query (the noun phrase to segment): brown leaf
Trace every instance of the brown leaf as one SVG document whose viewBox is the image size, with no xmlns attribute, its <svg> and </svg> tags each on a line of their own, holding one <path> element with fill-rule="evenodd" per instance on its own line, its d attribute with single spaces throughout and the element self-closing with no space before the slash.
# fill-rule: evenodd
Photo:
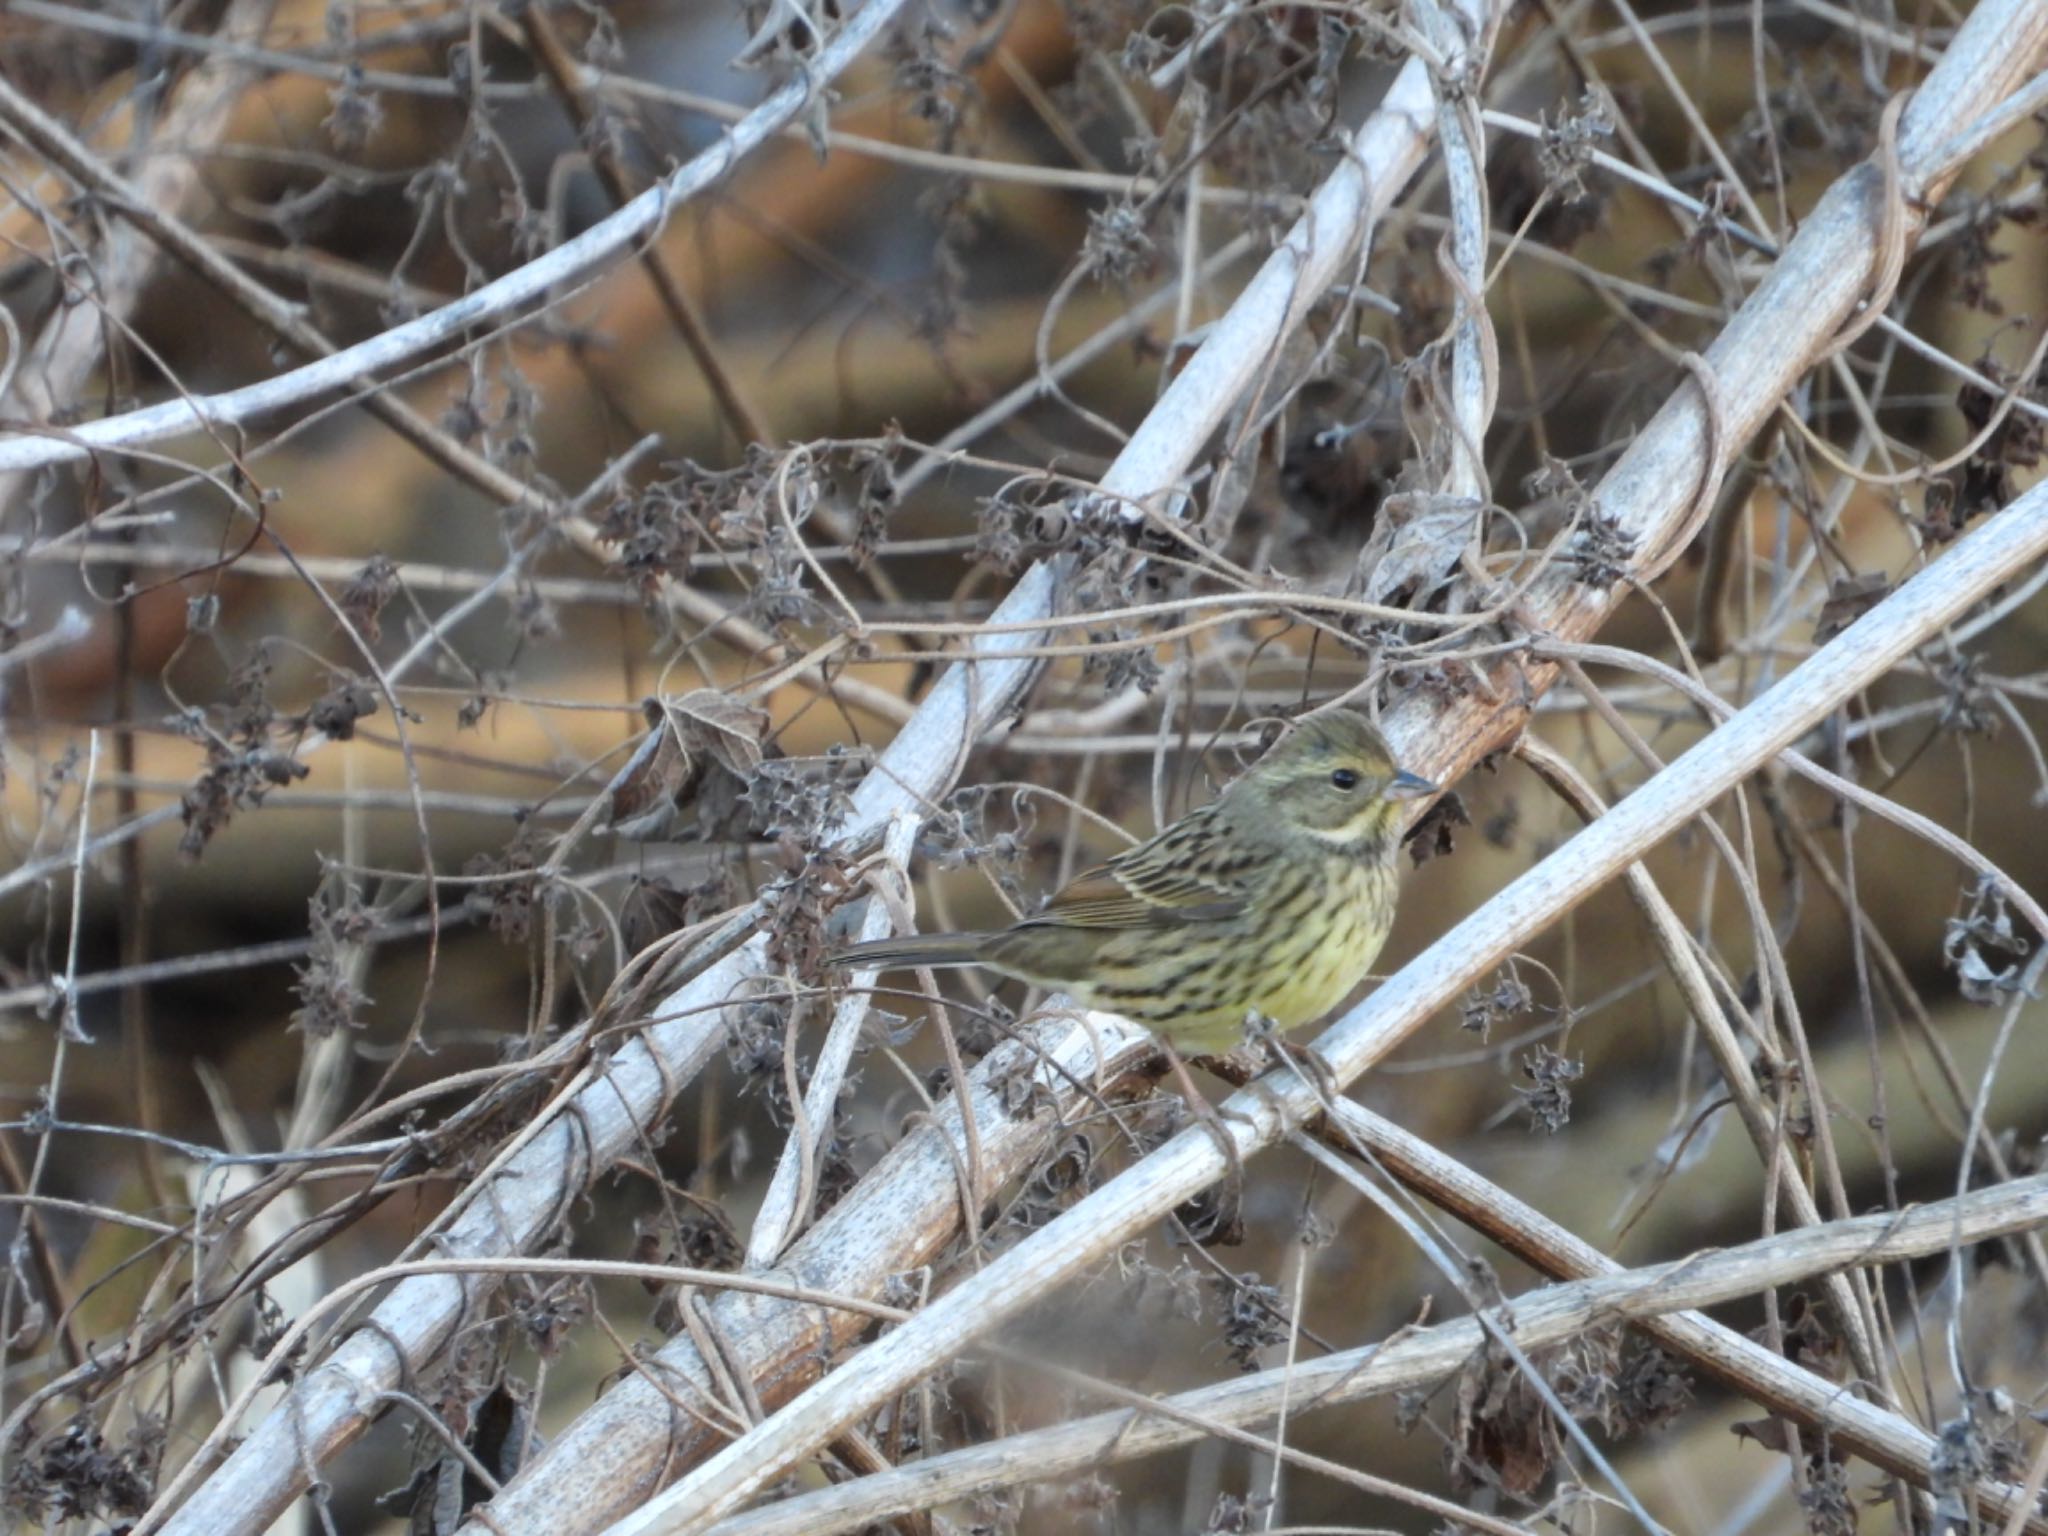
<svg viewBox="0 0 2048 1536">
<path fill-rule="evenodd" d="M 1784 1420 L 1775 1416 L 1761 1419 L 1735 1422 L 1730 1428 L 1737 1437 L 1751 1439 L 1768 1450 L 1782 1454 L 1790 1451 L 1791 1443 L 1788 1427 Z"/>
<path fill-rule="evenodd" d="M 1840 579 L 1831 584 L 1828 597 L 1822 605 L 1814 637 L 1816 643 L 1823 643 L 1838 634 L 1885 597 L 1891 589 L 1890 578 L 1881 572 L 1872 572 Z"/>
<path fill-rule="evenodd" d="M 740 779 L 748 779 L 764 759 L 763 743 L 770 717 L 763 711 L 737 701 L 716 690 L 700 689 L 665 702 L 665 707 L 682 732 L 687 749 L 702 749 Z"/>
<path fill-rule="evenodd" d="M 1411 860 L 1418 867 L 1433 858 L 1449 856 L 1455 849 L 1455 828 L 1471 826 L 1470 815 L 1457 792 L 1445 792 L 1407 833 L 1405 840 Z"/>
<path fill-rule="evenodd" d="M 1460 1452 L 1453 1474 L 1461 1486 L 1476 1486 L 1489 1481 L 1515 1496 L 1527 1495 L 1541 1485 L 1549 1470 L 1554 1439 L 1547 1408 L 1522 1377 L 1518 1366 L 1490 1346 L 1477 1351 L 1461 1372 L 1458 1383 L 1455 1431 Z"/>
<path fill-rule="evenodd" d="M 341 591 L 335 601 L 343 616 L 366 644 L 375 646 L 381 638 L 381 613 L 399 593 L 399 566 L 388 557 L 380 553 L 371 558 Z"/>
<path fill-rule="evenodd" d="M 642 706 L 650 721 L 649 732 L 605 789 L 610 801 L 610 831 L 634 841 L 660 838 L 672 822 L 677 802 L 690 789 L 701 769 L 684 746 L 676 727 L 664 717 L 661 705 L 651 699 Z"/>
<path fill-rule="evenodd" d="M 1494 1468 L 1504 1491 L 1516 1496 L 1527 1496 L 1539 1488 L 1548 1472 L 1549 1460 L 1544 1447 L 1541 1421 L 1532 1416 L 1521 1420 L 1503 1419 L 1483 1425 L 1468 1447 L 1468 1453 Z"/>
</svg>

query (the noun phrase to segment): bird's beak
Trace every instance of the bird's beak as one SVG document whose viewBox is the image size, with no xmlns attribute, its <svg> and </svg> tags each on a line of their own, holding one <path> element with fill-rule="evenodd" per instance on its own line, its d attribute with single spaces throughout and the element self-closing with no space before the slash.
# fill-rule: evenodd
<svg viewBox="0 0 2048 1536">
<path fill-rule="evenodd" d="M 1439 793 L 1440 786 L 1414 773 L 1403 770 L 1396 773 L 1383 792 L 1385 798 L 1392 801 L 1401 801 L 1427 797 Z"/>
</svg>

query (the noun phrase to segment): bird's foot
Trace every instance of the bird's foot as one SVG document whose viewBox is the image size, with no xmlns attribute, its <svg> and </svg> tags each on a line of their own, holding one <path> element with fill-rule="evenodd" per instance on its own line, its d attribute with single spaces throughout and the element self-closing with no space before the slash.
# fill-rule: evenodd
<svg viewBox="0 0 2048 1536">
<path fill-rule="evenodd" d="M 1327 1107 L 1339 1091 L 1340 1085 L 1328 1061 L 1312 1047 L 1294 1042 L 1285 1035 L 1274 1020 L 1254 1011 L 1248 1016 L 1246 1044 L 1228 1058 L 1234 1063 L 1249 1060 L 1247 1077 L 1256 1075 L 1267 1067 L 1292 1066 L 1307 1078 L 1312 1090 Z"/>
<path fill-rule="evenodd" d="M 1206 1246 L 1236 1246 L 1244 1240 L 1242 1214 L 1244 1174 L 1243 1158 L 1221 1112 L 1200 1092 L 1176 1048 L 1162 1037 L 1161 1043 L 1190 1115 L 1212 1139 L 1227 1164 L 1223 1182 L 1185 1202 L 1178 1213 L 1195 1241 Z"/>
<path fill-rule="evenodd" d="M 1196 1122 L 1209 1134 L 1229 1163 L 1221 1182 L 1199 1192 L 1177 1208 L 1176 1213 L 1193 1240 L 1204 1247 L 1240 1246 L 1246 1237 L 1243 1219 L 1243 1164 L 1233 1137 L 1213 1110 L 1195 1112 Z"/>
<path fill-rule="evenodd" d="M 1280 1066 L 1292 1066 L 1304 1073 L 1317 1097 L 1326 1105 L 1335 1099 L 1342 1089 L 1334 1070 L 1326 1058 L 1311 1046 L 1297 1043 L 1275 1033 L 1265 1039 L 1271 1063 Z"/>
</svg>

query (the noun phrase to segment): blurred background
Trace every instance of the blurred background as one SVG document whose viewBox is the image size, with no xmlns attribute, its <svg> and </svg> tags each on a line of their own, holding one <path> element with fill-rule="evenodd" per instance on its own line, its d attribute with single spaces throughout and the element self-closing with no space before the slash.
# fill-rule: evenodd
<svg viewBox="0 0 2048 1536">
<path fill-rule="evenodd" d="M 1100 473 L 1392 78 L 1391 12 L 1379 7 L 967 0 L 915 6 L 808 121 L 740 162 L 623 259 L 509 324 L 463 336 L 378 391 L 494 475 L 461 472 L 353 397 L 0 482 L 5 877 L 0 892 L 0 1161 L 8 1183 L 5 1407 L 181 1303 L 175 1232 L 255 1177 L 200 1154 L 308 1146 L 376 1103 L 520 1059 L 590 1015 L 632 954 L 792 876 L 958 639 L 919 627 L 982 620 L 1033 557 L 1072 557 L 1071 611 L 1243 585 L 1351 594 L 1386 501 L 1413 488 L 1431 352 L 1452 316 L 1440 171 L 1432 162 L 1378 230 L 1359 290 L 1317 310 L 1292 405 L 1196 504 L 1186 545 L 1135 542 L 1068 494 Z M 696 153 L 810 58 L 841 6 L 778 4 L 10 4 L 0 22 L 5 84 L 337 346 L 431 310 L 575 236 Z M 1734 175 L 1781 238 L 1874 140 L 1885 100 L 1919 80 L 1960 18 L 1954 6 L 1515 6 L 1484 88 L 1499 381 L 1485 558 L 1512 577 L 1666 396 L 1769 260 L 1744 235 Z M 1977 154 L 1908 265 L 1892 313 L 1926 344 L 2030 404 L 1993 421 L 1997 398 L 1879 332 L 1808 377 L 1671 572 L 1625 598 L 1602 641 L 1677 663 L 1740 705 L 2040 471 L 2044 122 L 2032 117 Z M 1966 871 L 1906 832 L 1773 773 L 1715 813 L 1743 853 L 1791 994 L 1774 983 L 1738 876 L 1693 832 L 1649 866 L 1753 1009 L 1806 1036 L 1851 1209 L 1892 1208 L 2043 1164 L 2048 1058 L 2029 1007 L 1992 1063 L 2030 942 Z M 1766 1231 L 1759 1164 L 1623 890 L 1589 901 L 1356 1094 L 1630 1266 Z M 1362 684 L 1373 702 L 1459 683 L 1395 632 L 1235 609 L 1164 639 L 1183 613 L 1073 625 L 1017 718 L 973 755 L 923 833 L 915 875 L 925 925 L 985 925 L 1215 792 L 1288 714 Z M 302 356 L 63 165 L 8 104 L 4 192 L 7 427 L 44 430 L 276 375 Z M 1281 1361 L 1286 1333 L 1243 1335 L 1244 1284 L 1297 1292 L 1306 1335 L 1341 1348 L 1465 1309 L 1455 1287 L 1358 1198 L 1282 1150 L 1252 1170 L 1243 1246 L 1196 1256 L 1169 1233 L 1023 1332 L 1035 1348 L 1152 1392 Z M 2018 589 L 1998 625 L 1923 652 L 1802 747 L 1969 841 L 2033 891 L 2048 877 L 2047 600 Z M 1574 1362 L 1591 1430 L 1643 1503 L 1673 1529 L 1736 1532 L 1906 1525 L 1867 1466 L 1828 1479 L 1732 1426 L 1761 1412 L 1709 1383 L 1656 1380 L 1622 1345 Z M 602 1181 L 569 1219 L 568 1253 L 731 1264 L 788 1126 L 781 1038 L 735 1027 L 731 1058 L 684 1094 L 657 1154 Z M 197 1360 L 239 1357 L 295 1305 L 284 1295 L 220 1335 L 175 1342 L 113 1386 L 54 1396 L 22 1423 L 1 1497 L 24 1528 L 118 1526 L 213 1422 Z M 1502 1515 L 1593 1529 L 1577 1456 L 1470 1383 L 1300 1420 L 1295 1444 Z M 2006 1476 L 2040 1439 L 2048 1300 L 2014 1248 L 1987 1244 L 1953 1293 L 1937 1264 L 1884 1276 L 1902 1391 L 1930 1429 L 1960 1411 L 1946 1331 L 1956 1293 L 1969 1384 L 2007 1394 Z M 1420 838 L 1386 972 L 1576 830 L 1571 811 L 1506 754 L 1455 785 L 1465 824 Z M 1264 1464 L 1221 1442 L 1038 1490 L 985 1519 L 1036 1532 L 1260 1529 Z M 558 1332 L 499 1331 L 490 1347 L 544 1439 L 675 1321 L 637 1284 L 563 1287 Z M 825 1198 L 875 1163 L 944 1061 L 922 1003 L 897 997 L 839 1127 Z M 404 1490 L 422 1455 L 397 1414 L 327 1471 L 340 1530 L 440 1530 Z M 453 1191 L 431 1179 L 371 1207 L 292 1275 L 309 1295 L 390 1259 Z M 1539 701 L 1535 729 L 1614 799 L 1645 775 L 1606 718 L 1569 682 Z M 928 1448 L 1081 1411 L 1053 1387 L 968 1372 Z M 1645 676 L 1595 666 L 1590 677 L 1667 762 L 1704 733 L 1697 711 Z M 1293 1473 L 1281 1524 L 1433 1529 L 1432 1516 Z M 1076 1164 L 1004 1202 L 1019 1230 L 1129 1162 L 1129 1142 L 1103 1128 Z M 369 1181 L 351 1165 L 301 1183 L 238 1238 L 254 1251 Z M 1786 1294 L 1810 1363 L 1844 1371 L 1829 1319 Z M 1587 162 L 1598 148 L 1709 208 L 1705 219 Z M 859 616 L 867 627 L 806 683 L 773 677 Z M 783 935 L 794 978 L 818 983 L 816 926 Z M 2005 1169 L 1961 1152 L 1975 1097 Z M 1510 1296 L 1538 1277 L 1477 1237 Z"/>
</svg>

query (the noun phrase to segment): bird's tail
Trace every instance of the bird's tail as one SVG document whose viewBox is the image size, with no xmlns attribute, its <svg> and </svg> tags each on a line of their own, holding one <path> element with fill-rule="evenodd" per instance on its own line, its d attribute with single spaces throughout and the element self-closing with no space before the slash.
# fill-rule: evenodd
<svg viewBox="0 0 2048 1536">
<path fill-rule="evenodd" d="M 987 935 L 975 933 L 908 935 L 852 945 L 831 955 L 827 963 L 836 966 L 863 969 L 885 970 L 903 967 L 956 967 L 980 963 Z"/>
</svg>

